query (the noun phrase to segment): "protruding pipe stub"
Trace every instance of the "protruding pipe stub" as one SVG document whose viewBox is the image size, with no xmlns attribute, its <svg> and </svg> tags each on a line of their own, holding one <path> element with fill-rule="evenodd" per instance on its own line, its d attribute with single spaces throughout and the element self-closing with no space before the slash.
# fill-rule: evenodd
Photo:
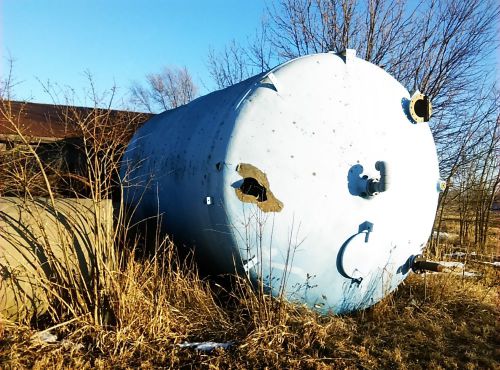
<svg viewBox="0 0 500 370">
<path fill-rule="evenodd" d="M 380 173 L 380 179 L 368 179 L 366 185 L 366 196 L 372 196 L 382 192 L 384 192 L 388 189 L 389 185 L 389 178 L 387 168 L 387 163 L 384 161 L 376 161 L 375 167 Z"/>
<path fill-rule="evenodd" d="M 411 267 L 414 272 L 423 272 L 427 271 L 436 272 L 443 272 L 445 268 L 446 267 L 442 265 L 437 262 L 429 261 L 428 261 L 423 258 L 419 256 L 418 256 L 413 259 L 411 266 Z"/>
<path fill-rule="evenodd" d="M 437 184 L 437 188 L 438 192 L 444 192 L 442 191 L 446 190 L 447 185 L 446 181 L 442 180 L 439 180 Z"/>
<path fill-rule="evenodd" d="M 413 120 L 418 123 L 423 122 L 428 122 L 432 114 L 432 105 L 428 96 L 421 93 L 417 90 L 412 96 L 409 105 L 409 112 Z"/>
</svg>

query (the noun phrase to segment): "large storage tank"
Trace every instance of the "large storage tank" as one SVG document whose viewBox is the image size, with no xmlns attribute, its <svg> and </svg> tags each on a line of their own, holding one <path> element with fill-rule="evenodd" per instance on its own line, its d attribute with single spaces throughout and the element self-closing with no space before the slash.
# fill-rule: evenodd
<svg viewBox="0 0 500 370">
<path fill-rule="evenodd" d="M 189 104 L 154 117 L 138 130 L 129 145 L 124 157 L 121 175 L 125 186 L 124 201 L 135 208 L 138 219 L 162 214 L 163 229 L 188 246 L 194 246 L 204 264 L 219 273 L 247 273 L 254 282 L 260 282 L 274 294 L 284 293 L 288 299 L 305 303 L 322 311 L 345 312 L 370 306 L 392 291 L 408 274 L 413 258 L 422 251 L 432 227 L 440 187 L 436 150 L 427 121 L 430 114 L 430 104 L 425 96 L 418 93 L 412 96 L 400 83 L 380 68 L 356 57 L 354 51 L 348 49 L 344 54 L 324 53 L 298 58 L 238 84 L 197 99 Z"/>
</svg>

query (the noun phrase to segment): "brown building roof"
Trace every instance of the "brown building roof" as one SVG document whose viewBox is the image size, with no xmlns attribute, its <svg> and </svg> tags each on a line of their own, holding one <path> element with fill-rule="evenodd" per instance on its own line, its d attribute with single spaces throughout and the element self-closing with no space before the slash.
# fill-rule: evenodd
<svg viewBox="0 0 500 370">
<path fill-rule="evenodd" d="M 38 141 L 47 142 L 82 136 L 77 121 L 84 119 L 92 114 L 108 114 L 111 121 L 115 120 L 121 124 L 126 124 L 126 115 L 133 116 L 134 124 L 142 123 L 151 117 L 151 114 L 114 110 L 97 109 L 84 107 L 45 104 L 20 102 L 16 101 L 0 101 L 0 141 L 17 141 L 19 136 L 14 124 L 19 130 L 29 141 Z"/>
</svg>

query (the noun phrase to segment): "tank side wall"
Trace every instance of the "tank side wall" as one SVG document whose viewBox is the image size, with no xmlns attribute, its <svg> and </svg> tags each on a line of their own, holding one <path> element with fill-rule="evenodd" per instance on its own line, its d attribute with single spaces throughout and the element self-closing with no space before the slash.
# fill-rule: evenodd
<svg viewBox="0 0 500 370">
<path fill-rule="evenodd" d="M 164 113 L 147 122 L 133 137 L 124 156 L 121 174 L 124 186 L 124 202 L 130 205 L 138 205 L 134 219 L 139 220 L 160 214 L 162 218 L 163 231 L 167 232 L 180 244 L 196 248 L 201 259 L 208 261 L 207 265 L 213 265 L 214 270 L 220 269 L 226 271 L 233 268 L 232 247 L 233 243 L 231 231 L 227 226 L 227 216 L 223 205 L 222 176 L 224 167 L 229 165 L 225 160 L 228 143 L 232 136 L 239 103 L 259 76 L 255 77 L 225 89 L 200 98 L 182 107 Z"/>
</svg>

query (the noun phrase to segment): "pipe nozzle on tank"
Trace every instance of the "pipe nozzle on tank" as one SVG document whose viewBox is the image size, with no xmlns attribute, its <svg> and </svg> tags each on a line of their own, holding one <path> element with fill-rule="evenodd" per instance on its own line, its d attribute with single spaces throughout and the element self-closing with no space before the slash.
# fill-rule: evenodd
<svg viewBox="0 0 500 370">
<path fill-rule="evenodd" d="M 428 122 L 432 113 L 432 105 L 428 96 L 423 94 L 417 90 L 412 96 L 410 100 L 409 107 L 409 112 L 413 120 L 418 123 L 423 122 Z"/>
<path fill-rule="evenodd" d="M 388 189 L 390 181 L 387 163 L 384 161 L 376 161 L 375 166 L 376 170 L 380 172 L 380 177 L 378 180 L 373 178 L 368 180 L 366 184 L 366 193 L 368 196 L 372 196 L 382 192 L 384 192 Z"/>
<path fill-rule="evenodd" d="M 428 261 L 423 258 L 419 256 L 416 256 L 413 260 L 411 264 L 411 267 L 414 272 L 423 272 L 427 271 L 436 272 L 444 272 L 446 267 L 442 265 L 437 262 L 432 261 Z"/>
</svg>

